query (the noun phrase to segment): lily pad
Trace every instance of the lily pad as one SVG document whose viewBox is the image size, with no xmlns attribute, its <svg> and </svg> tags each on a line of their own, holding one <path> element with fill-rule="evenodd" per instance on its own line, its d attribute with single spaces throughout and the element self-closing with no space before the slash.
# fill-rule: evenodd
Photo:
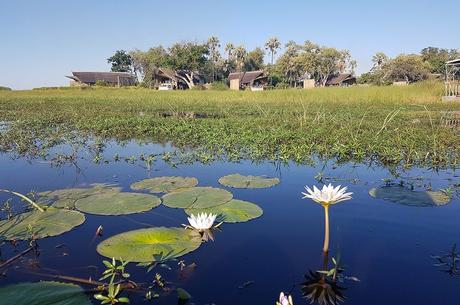
<svg viewBox="0 0 460 305">
<path fill-rule="evenodd" d="M 153 195 L 148 194 L 121 192 L 117 192 L 115 193 L 102 193 L 90 196 L 80 199 L 75 202 L 75 208 L 86 213 L 100 215 L 124 215 L 148 211 L 161 204 L 161 199 Z"/>
<path fill-rule="evenodd" d="M 32 211 L 16 215 L 12 219 L 0 221 L 0 239 L 11 240 L 25 240 L 30 238 L 30 227 L 35 235 L 35 238 L 41 238 L 59 235 L 68 231 L 82 224 L 85 220 L 85 215 L 75 210 L 60 209 L 52 207 L 48 207 L 44 212 L 36 211 Z"/>
<path fill-rule="evenodd" d="M 188 215 L 200 213 L 211 213 L 219 216 L 215 219 L 220 222 L 232 223 L 245 222 L 259 217 L 263 214 L 263 210 L 256 204 L 245 201 L 233 199 L 229 202 L 219 206 L 203 209 L 186 209 L 185 211 Z"/>
<path fill-rule="evenodd" d="M 116 235 L 109 238 L 100 243 L 97 247 L 98 253 L 109 258 L 120 258 L 126 261 L 135 262 L 153 262 L 157 256 L 166 256 L 169 258 L 176 258 L 186 254 L 195 250 L 201 245 L 201 236 L 197 231 L 178 228 L 154 227 L 156 228 L 141 229 L 127 232 Z"/>
<path fill-rule="evenodd" d="M 92 303 L 81 287 L 74 284 L 44 281 L 43 282 L 31 283 L 22 283 L 0 287 L 0 299 L 2 304 L 21 305 L 91 305 Z"/>
<path fill-rule="evenodd" d="M 281 181 L 277 178 L 271 178 L 263 176 L 245 176 L 238 174 L 229 174 L 231 175 L 224 176 L 219 179 L 219 183 L 225 186 L 235 188 L 247 188 L 251 189 L 260 188 L 266 188 L 271 187 L 279 183 Z"/>
<path fill-rule="evenodd" d="M 90 196 L 98 194 L 107 193 L 117 193 L 121 191 L 121 187 L 116 187 L 112 185 L 102 184 L 93 184 L 91 188 L 76 188 L 62 189 L 51 191 L 39 192 L 39 198 L 38 203 L 40 204 L 51 205 L 58 208 L 66 208 L 71 209 L 75 208 L 75 202 L 80 199 Z"/>
<path fill-rule="evenodd" d="M 451 199 L 444 193 L 440 191 L 413 191 L 405 187 L 399 186 L 387 186 L 379 188 L 372 188 L 369 192 L 370 195 L 375 198 L 382 199 L 408 206 L 428 207 L 437 206 L 441 206 L 445 205 L 449 203 Z"/>
<path fill-rule="evenodd" d="M 131 189 L 136 190 L 147 190 L 152 193 L 168 193 L 179 189 L 186 188 L 190 188 L 195 186 L 198 184 L 198 180 L 196 178 L 190 177 L 164 176 L 166 177 L 159 177 L 147 179 L 141 180 L 143 181 L 136 182 L 131 185 Z"/>
<path fill-rule="evenodd" d="M 209 187 L 196 187 L 187 189 L 173 192 L 167 194 L 163 196 L 163 204 L 169 207 L 174 208 L 192 208 L 196 209 L 214 207 L 228 202 L 234 197 L 231 193 L 225 190 L 217 188 Z"/>
</svg>

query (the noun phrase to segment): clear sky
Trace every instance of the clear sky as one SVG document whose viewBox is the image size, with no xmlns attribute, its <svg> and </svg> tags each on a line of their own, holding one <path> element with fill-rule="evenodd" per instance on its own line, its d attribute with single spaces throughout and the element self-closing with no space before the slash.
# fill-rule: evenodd
<svg viewBox="0 0 460 305">
<path fill-rule="evenodd" d="M 371 56 L 381 50 L 391 57 L 401 53 L 415 53 L 427 46 L 447 48 L 460 48 L 460 29 L 459 0 L 359 0 L 337 1 L 281 0 L 277 1 L 223 0 L 170 1 L 140 0 L 125 1 L 111 0 L 0 0 L 0 85 L 21 89 L 43 86 L 67 85 L 68 81 L 64 76 L 74 71 L 108 71 L 110 67 L 105 60 L 118 49 L 145 49 L 160 44 L 167 46 L 176 41 L 189 40 L 204 41 L 211 35 L 219 36 L 223 45 L 230 42 L 252 48 L 263 45 L 267 38 L 275 35 L 284 43 L 292 39 L 300 43 L 308 39 L 321 44 L 349 50 L 358 63 L 358 73 L 368 70 L 371 65 Z"/>
</svg>

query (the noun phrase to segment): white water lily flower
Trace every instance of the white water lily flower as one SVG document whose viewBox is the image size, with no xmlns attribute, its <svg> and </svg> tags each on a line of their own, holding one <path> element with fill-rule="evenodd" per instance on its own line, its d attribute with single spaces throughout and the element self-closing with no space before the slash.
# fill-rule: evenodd
<svg viewBox="0 0 460 305">
<path fill-rule="evenodd" d="M 302 192 L 304 196 L 302 199 L 308 198 L 313 200 L 318 203 L 325 205 L 335 204 L 339 202 L 352 199 L 351 195 L 354 193 L 347 192 L 347 187 L 341 188 L 341 185 L 334 188 L 330 183 L 327 187 L 325 184 L 321 190 L 314 186 L 312 191 L 308 186 L 305 186 L 306 193 Z"/>
<path fill-rule="evenodd" d="M 281 291 L 279 298 L 279 302 L 278 300 L 277 305 L 293 305 L 293 303 L 292 296 L 288 295 L 286 295 L 282 292 Z"/>
<path fill-rule="evenodd" d="M 189 223 L 191 227 L 199 231 L 202 231 L 210 229 L 213 225 L 217 216 L 211 213 L 207 214 L 208 213 L 199 213 L 196 217 L 193 213 L 188 219 Z"/>
</svg>

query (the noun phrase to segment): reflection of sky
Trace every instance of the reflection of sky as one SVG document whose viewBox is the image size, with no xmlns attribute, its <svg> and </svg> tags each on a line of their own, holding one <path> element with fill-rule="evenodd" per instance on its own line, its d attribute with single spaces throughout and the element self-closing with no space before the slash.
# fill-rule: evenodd
<svg viewBox="0 0 460 305">
<path fill-rule="evenodd" d="M 157 158 L 150 176 L 172 175 L 191 176 L 198 178 L 200 186 L 218 186 L 217 178 L 232 173 L 277 176 L 282 180 L 278 186 L 267 189 L 230 189 L 235 198 L 257 203 L 264 209 L 264 215 L 256 220 L 241 224 L 224 224 L 222 233 L 216 233 L 216 241 L 205 244 L 197 251 L 184 257 L 187 263 L 198 262 L 197 270 L 189 280 L 179 284 L 192 294 L 196 304 L 273 304 L 281 290 L 288 291 L 293 287 L 294 302 L 301 304 L 299 285 L 308 270 L 322 269 L 321 250 L 323 239 L 323 209 L 311 201 L 300 199 L 303 186 L 317 184 L 313 177 L 324 167 L 320 162 L 316 167 L 289 165 L 277 168 L 271 163 L 254 164 L 250 162 L 183 165 L 173 168 Z M 347 185 L 354 194 L 352 200 L 331 207 L 331 258 L 340 251 L 347 275 L 358 277 L 362 282 L 348 284 L 347 296 L 349 304 L 377 305 L 400 304 L 451 304 L 457 297 L 457 282 L 432 267 L 433 261 L 429 256 L 449 249 L 454 242 L 460 243 L 459 198 L 443 208 L 421 208 L 407 207 L 371 198 L 368 194 L 368 189 L 381 185 L 381 179 L 392 178 L 388 170 L 376 167 L 346 165 L 335 168 L 330 164 L 326 167 L 324 176 L 343 180 L 334 184 Z M 39 191 L 106 182 L 120 183 L 127 191 L 131 183 L 149 176 L 140 161 L 132 164 L 122 161 L 96 165 L 83 159 L 77 160 L 81 171 L 78 175 L 72 165 L 54 168 L 38 160 L 26 161 L 3 153 L 0 157 L 0 187 L 26 193 L 33 189 Z M 99 224 L 104 226 L 105 237 L 141 227 L 139 222 L 159 226 L 178 226 L 186 221 L 186 215 L 181 211 L 161 206 L 148 213 L 123 217 L 87 216 L 86 224 L 63 236 L 40 241 L 42 265 L 62 270 L 73 275 L 88 276 L 92 273 L 81 266 L 100 265 L 101 258 L 95 251 L 94 233 Z M 113 143 L 108 144 L 103 153 L 105 159 L 112 159 L 117 152 L 122 157 L 142 154 L 158 153 L 172 149 L 168 146 L 150 145 L 137 146 L 134 142 L 128 142 L 123 147 Z M 402 174 L 403 177 L 422 177 L 436 189 L 459 181 L 451 171 L 434 172 L 420 168 Z M 132 266 L 129 271 L 134 277 L 146 280 L 153 277 Z M 65 242 L 69 256 L 61 258 L 55 246 Z M 245 281 L 254 281 L 253 285 L 243 289 L 238 289 Z M 357 184 L 350 183 L 349 179 L 360 179 Z M 16 274 L 9 279 L 20 279 L 22 275 Z M 87 153 L 81 153 L 87 159 L 93 159 Z M 175 281 L 174 274 L 164 273 Z M 54 152 L 67 151 L 61 147 Z M 8 197 L 0 194 L 2 200 Z M 450 182 L 447 178 L 457 179 Z"/>
</svg>

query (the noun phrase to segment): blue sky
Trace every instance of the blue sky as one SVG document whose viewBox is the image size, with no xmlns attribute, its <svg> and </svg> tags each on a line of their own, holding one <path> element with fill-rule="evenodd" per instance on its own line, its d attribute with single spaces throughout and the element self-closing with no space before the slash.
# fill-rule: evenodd
<svg viewBox="0 0 460 305">
<path fill-rule="evenodd" d="M 77 1 L 59 0 L 0 0 L 0 85 L 21 89 L 43 86 L 67 85 L 68 81 L 64 76 L 73 71 L 106 71 L 110 68 L 105 59 L 119 49 L 145 49 L 160 44 L 167 46 L 176 41 L 187 40 L 205 41 L 211 35 L 219 36 L 223 44 L 230 42 L 252 48 L 263 45 L 268 37 L 277 36 L 284 43 L 292 39 L 300 43 L 308 39 L 321 44 L 349 50 L 358 63 L 358 74 L 369 69 L 372 55 L 381 50 L 392 57 L 400 53 L 414 53 L 429 45 L 446 48 L 460 48 L 460 18 L 458 14 L 458 0 L 388 0 L 310 1 L 306 0 L 264 1 L 235 0 L 155 1 L 81 0 Z"/>
</svg>

